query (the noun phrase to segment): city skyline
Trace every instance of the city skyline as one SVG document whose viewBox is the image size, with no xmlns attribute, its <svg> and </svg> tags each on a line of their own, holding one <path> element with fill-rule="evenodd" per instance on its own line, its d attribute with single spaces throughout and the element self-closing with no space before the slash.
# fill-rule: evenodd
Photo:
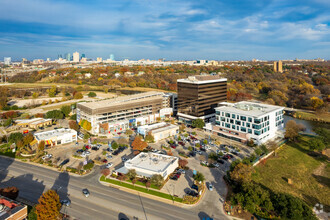
<svg viewBox="0 0 330 220">
<path fill-rule="evenodd" d="M 56 59 L 58 54 L 71 53 L 78 51 L 85 52 L 86 57 L 95 59 L 99 57 L 108 58 L 110 54 L 115 54 L 118 61 L 126 58 L 134 60 L 144 59 L 189 60 L 199 59 L 226 60 L 249 60 L 253 58 L 265 60 L 294 59 L 294 58 L 309 59 L 320 57 L 330 60 L 330 31 L 329 27 L 330 21 L 328 14 L 330 3 L 324 0 L 306 1 L 261 1 L 257 2 L 246 0 L 237 3 L 230 1 L 160 1 L 156 2 L 146 1 L 125 1 L 117 2 L 100 0 L 91 2 L 85 1 L 74 2 L 64 1 L 19 0 L 14 2 L 1 0 L 0 17 L 1 34 L 0 39 L 0 57 L 12 57 L 12 60 L 19 60 L 23 57 L 28 59 L 47 58 Z"/>
</svg>

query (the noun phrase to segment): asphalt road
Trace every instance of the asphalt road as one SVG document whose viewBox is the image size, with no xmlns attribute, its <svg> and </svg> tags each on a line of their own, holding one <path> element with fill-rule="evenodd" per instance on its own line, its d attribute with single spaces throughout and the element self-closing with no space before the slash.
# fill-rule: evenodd
<svg viewBox="0 0 330 220">
<path fill-rule="evenodd" d="M 125 192 L 114 188 L 103 186 L 97 180 L 100 174 L 97 171 L 92 174 L 85 177 L 80 177 L 70 176 L 66 173 L 61 173 L 42 167 L 33 165 L 26 163 L 13 160 L 9 158 L 0 157 L 0 187 L 11 186 L 16 186 L 20 189 L 19 197 L 36 203 L 42 192 L 51 189 L 57 190 L 61 199 L 70 199 L 71 203 L 70 207 L 63 207 L 62 211 L 77 219 L 132 219 L 134 215 L 140 219 L 187 219 L 191 220 L 196 219 L 202 219 L 207 217 L 211 217 L 215 219 L 227 219 L 222 213 L 220 207 L 213 206 L 220 201 L 209 201 L 204 198 L 202 202 L 196 206 L 187 208 L 183 208 L 172 205 Z M 90 191 L 90 195 L 87 199 L 83 196 L 81 190 L 86 187 Z M 206 209 L 208 213 L 202 211 Z M 217 198 L 210 197 L 212 200 Z"/>
</svg>

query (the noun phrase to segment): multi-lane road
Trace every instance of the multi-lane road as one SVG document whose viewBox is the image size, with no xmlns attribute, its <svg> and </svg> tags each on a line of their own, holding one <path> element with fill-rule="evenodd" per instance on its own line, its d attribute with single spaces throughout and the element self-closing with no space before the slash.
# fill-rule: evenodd
<svg viewBox="0 0 330 220">
<path fill-rule="evenodd" d="M 64 207 L 62 211 L 68 214 L 75 219 L 133 219 L 134 216 L 140 219 L 201 219 L 211 217 L 214 219 L 226 219 L 226 216 L 222 213 L 221 204 L 215 194 L 208 196 L 207 194 L 198 205 L 191 207 L 180 207 L 132 194 L 113 188 L 104 186 L 98 182 L 99 172 L 97 171 L 85 177 L 79 177 L 71 176 L 66 173 L 61 173 L 53 170 L 23 162 L 15 161 L 9 158 L 0 157 L 0 187 L 11 186 L 16 186 L 20 189 L 19 197 L 36 203 L 41 194 L 48 189 L 56 189 L 62 200 L 68 197 L 71 201 L 70 207 Z M 90 192 L 90 197 L 85 198 L 80 191 L 84 188 L 88 188 Z"/>
</svg>

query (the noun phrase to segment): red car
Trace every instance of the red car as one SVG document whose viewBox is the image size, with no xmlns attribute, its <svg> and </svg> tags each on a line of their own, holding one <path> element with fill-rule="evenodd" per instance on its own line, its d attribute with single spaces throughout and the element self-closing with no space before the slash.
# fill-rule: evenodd
<svg viewBox="0 0 330 220">
<path fill-rule="evenodd" d="M 185 143 L 181 141 L 180 141 L 177 143 L 183 146 L 185 146 Z"/>
<path fill-rule="evenodd" d="M 174 149 L 176 149 L 176 146 L 174 145 L 169 146 Z"/>
<path fill-rule="evenodd" d="M 107 163 L 108 161 L 105 159 L 102 160 L 103 163 Z"/>
<path fill-rule="evenodd" d="M 178 178 L 180 178 L 181 174 L 182 173 L 177 173 L 174 175 Z"/>
<path fill-rule="evenodd" d="M 91 149 L 91 146 L 90 145 L 86 145 L 85 148 L 87 149 Z"/>
</svg>

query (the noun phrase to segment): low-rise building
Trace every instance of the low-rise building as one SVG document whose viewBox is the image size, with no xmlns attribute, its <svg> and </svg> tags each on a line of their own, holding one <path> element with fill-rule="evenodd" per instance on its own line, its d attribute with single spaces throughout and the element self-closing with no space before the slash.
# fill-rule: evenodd
<svg viewBox="0 0 330 220">
<path fill-rule="evenodd" d="M 3 220 L 22 220 L 27 218 L 27 214 L 28 210 L 27 211 L 27 206 L 23 204 L 5 197 L 4 196 L 0 196 L 0 219 Z"/>
<path fill-rule="evenodd" d="M 148 152 L 150 153 L 141 153 L 136 156 L 133 158 L 125 162 L 123 167 L 120 168 L 115 171 L 118 175 L 119 173 L 123 174 L 126 174 L 130 169 L 134 169 L 136 172 L 138 176 L 145 177 L 150 177 L 153 175 L 157 174 L 161 175 L 164 179 L 164 180 L 179 166 L 178 162 L 180 158 L 172 156 Z"/>
<path fill-rule="evenodd" d="M 219 104 L 220 107 L 215 108 L 216 112 L 216 120 L 212 127 L 212 132 L 220 136 L 226 137 L 231 139 L 245 143 L 250 140 L 253 140 L 256 144 L 260 144 L 265 142 L 276 137 L 276 133 L 284 128 L 284 124 L 283 113 L 284 107 L 272 105 L 251 102 L 243 101 L 236 103 L 230 103 L 224 102 Z"/>
<path fill-rule="evenodd" d="M 22 128 L 26 128 L 37 129 L 42 127 L 46 127 L 47 126 L 52 125 L 52 119 L 36 118 L 32 118 L 34 119 L 30 119 L 16 120 L 15 122 L 18 127 Z"/>
<path fill-rule="evenodd" d="M 78 124 L 82 120 L 86 120 L 91 123 L 91 134 L 101 134 L 114 133 L 124 131 L 128 128 L 138 127 L 139 126 L 156 122 L 158 118 L 163 118 L 172 114 L 172 109 L 167 101 L 168 97 L 161 92 L 152 92 L 141 93 L 127 96 L 121 96 L 116 98 L 91 102 L 83 102 L 77 103 L 77 120 Z"/>
<path fill-rule="evenodd" d="M 48 131 L 40 132 L 34 134 L 35 139 L 37 140 L 38 144 L 42 141 L 44 141 L 46 146 L 55 146 L 61 144 L 65 144 L 78 141 L 77 140 L 77 131 L 76 131 L 72 129 L 62 128 L 60 129 L 56 129 Z"/>
<path fill-rule="evenodd" d="M 165 123 L 166 122 L 163 122 L 159 123 L 150 125 L 146 125 L 138 127 L 137 132 L 144 137 L 149 134 L 153 135 L 154 139 L 156 142 L 160 140 L 168 137 L 173 136 L 179 133 L 179 126 L 171 124 Z"/>
</svg>

